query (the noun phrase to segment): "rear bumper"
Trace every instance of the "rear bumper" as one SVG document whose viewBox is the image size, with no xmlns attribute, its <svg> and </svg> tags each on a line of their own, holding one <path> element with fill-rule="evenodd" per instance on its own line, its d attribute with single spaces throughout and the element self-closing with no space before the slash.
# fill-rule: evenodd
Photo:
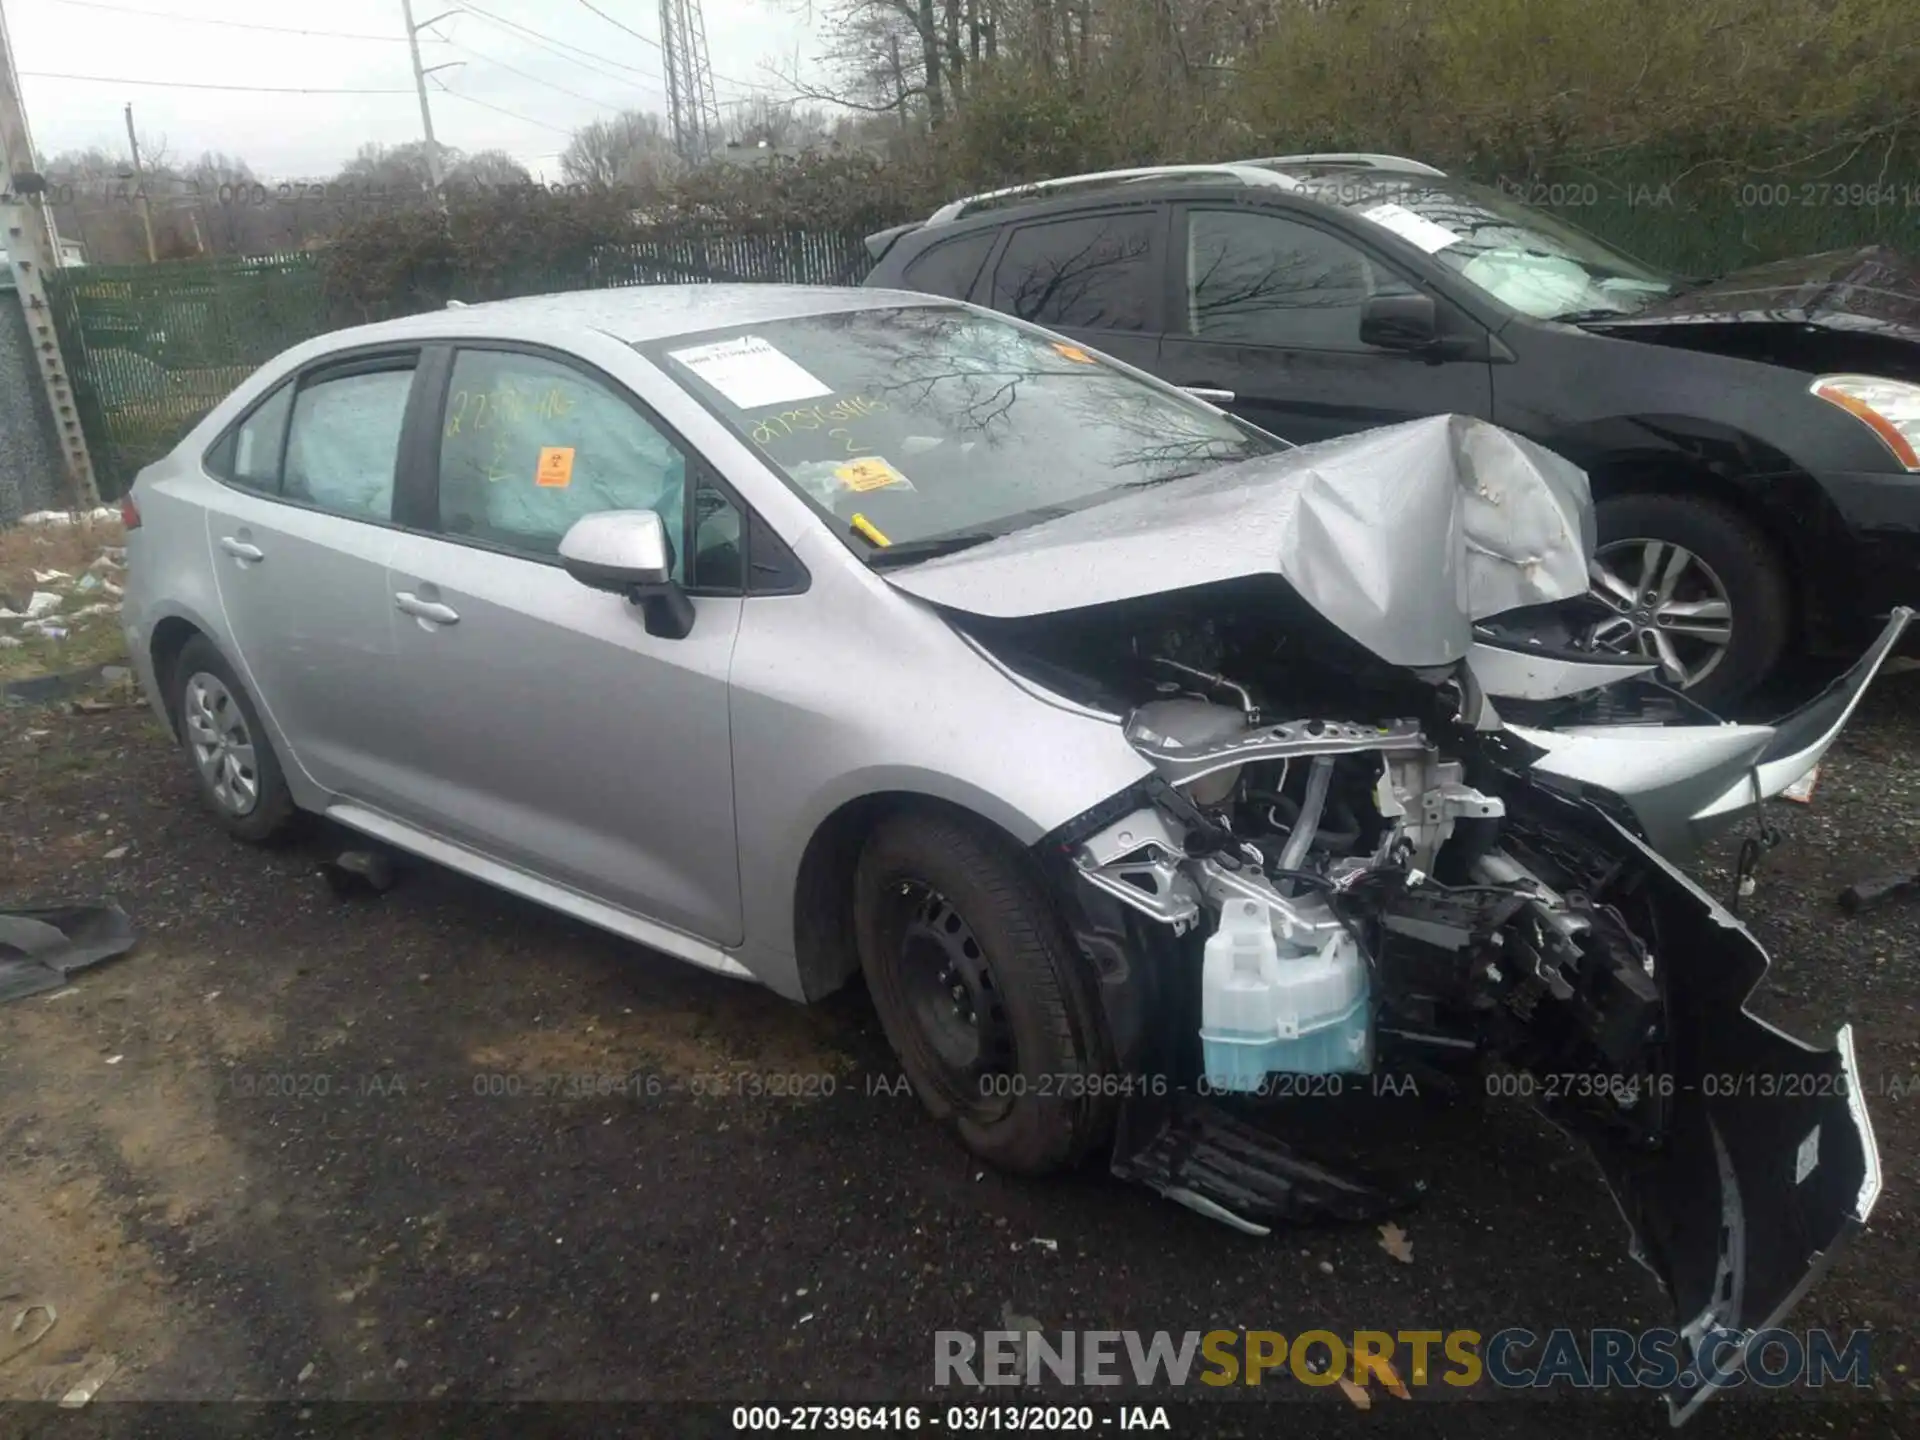
<svg viewBox="0 0 1920 1440">
<path fill-rule="evenodd" d="M 172 732 L 172 721 L 154 669 L 150 635 L 130 606 L 122 605 L 121 625 L 129 663 L 144 698 L 157 717 Z"/>
</svg>

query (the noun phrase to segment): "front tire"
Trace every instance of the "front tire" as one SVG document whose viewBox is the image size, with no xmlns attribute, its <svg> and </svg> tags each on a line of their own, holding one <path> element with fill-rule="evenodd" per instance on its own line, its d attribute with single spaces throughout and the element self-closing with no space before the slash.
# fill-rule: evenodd
<svg viewBox="0 0 1920 1440">
<path fill-rule="evenodd" d="M 982 824 L 938 814 L 906 813 L 884 818 L 866 844 L 855 876 L 855 929 L 861 965 L 883 1028 L 915 1092 L 932 1115 L 953 1127 L 970 1150 L 998 1168 L 1030 1176 L 1070 1167 L 1110 1134 L 1116 1101 L 1100 1091 L 1112 1068 L 1095 1008 L 1073 948 L 1028 857 Z"/>
<path fill-rule="evenodd" d="M 254 703 L 232 667 L 209 641 L 197 635 L 183 646 L 171 671 L 171 702 L 182 745 L 193 771 L 203 801 L 226 831 L 250 843 L 266 843 L 289 833 L 298 817 L 293 800 Z"/>
<path fill-rule="evenodd" d="M 1591 639 L 1604 648 L 1642 654 L 1661 662 L 1660 678 L 1704 704 L 1723 704 L 1743 698 L 1771 674 L 1793 634 L 1792 592 L 1779 556 L 1764 535 L 1744 517 L 1714 502 L 1674 494 L 1628 494 L 1601 501 L 1596 510 L 1598 533 L 1591 593 L 1615 613 L 1595 627 Z"/>
</svg>

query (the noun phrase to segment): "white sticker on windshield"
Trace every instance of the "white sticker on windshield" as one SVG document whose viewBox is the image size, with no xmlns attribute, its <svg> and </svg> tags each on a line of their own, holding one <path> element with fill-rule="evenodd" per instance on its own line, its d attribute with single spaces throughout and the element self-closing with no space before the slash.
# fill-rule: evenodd
<svg viewBox="0 0 1920 1440">
<path fill-rule="evenodd" d="M 1364 217 L 1400 235 L 1427 253 L 1436 252 L 1460 240 L 1460 235 L 1396 203 L 1384 203 L 1361 212 Z"/>
<path fill-rule="evenodd" d="M 761 337 L 745 336 L 671 352 L 670 357 L 688 368 L 722 394 L 732 405 L 745 410 L 830 395 L 832 389 Z"/>
</svg>

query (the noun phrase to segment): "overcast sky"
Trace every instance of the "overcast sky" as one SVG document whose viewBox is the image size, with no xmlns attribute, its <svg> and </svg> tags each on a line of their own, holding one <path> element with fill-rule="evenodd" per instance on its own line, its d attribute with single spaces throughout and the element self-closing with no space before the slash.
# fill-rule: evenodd
<svg viewBox="0 0 1920 1440">
<path fill-rule="evenodd" d="M 163 139 L 176 163 L 213 149 L 242 157 L 263 177 L 325 177 L 368 140 L 394 144 L 422 138 L 399 0 L 5 0 L 5 12 L 35 145 L 43 157 L 90 145 L 125 155 L 124 105 L 131 100 L 143 144 Z M 541 179 L 559 180 L 557 156 L 574 127 L 629 107 L 666 112 L 659 30 L 659 0 L 592 0 L 590 4 L 643 37 L 628 34 L 577 0 L 413 0 L 415 22 L 448 15 L 422 32 L 423 65 L 466 62 L 431 77 L 470 101 L 434 92 L 430 100 L 437 139 L 464 150 L 505 149 Z M 783 93 L 768 67 L 814 75 L 814 27 L 796 0 L 704 0 L 709 53 L 722 105 L 754 92 Z M 389 91 L 364 94 L 253 93 L 49 78 L 49 73 L 159 82 Z M 281 33 L 191 19 L 370 37 Z"/>
</svg>

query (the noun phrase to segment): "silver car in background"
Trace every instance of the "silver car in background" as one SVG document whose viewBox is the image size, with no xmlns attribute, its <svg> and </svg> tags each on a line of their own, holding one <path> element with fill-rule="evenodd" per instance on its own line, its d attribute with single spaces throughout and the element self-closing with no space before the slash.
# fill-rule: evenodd
<svg viewBox="0 0 1920 1440">
<path fill-rule="evenodd" d="M 1590 1082 L 1557 1090 L 1549 1108 L 1595 1152 L 1691 1347 L 1714 1335 L 1723 1372 L 1789 1306 L 1874 1203 L 1879 1171 L 1847 1036 L 1812 1049 L 1745 1013 L 1767 958 L 1669 859 L 1811 771 L 1906 619 L 1831 693 L 1778 727 L 1685 723 L 1636 686 L 1646 663 L 1561 651 L 1511 620 L 1585 593 L 1593 531 L 1584 475 L 1489 424 L 1447 416 L 1297 450 L 1129 367 L 1028 325 L 921 295 L 770 287 L 645 288 L 499 302 L 352 329 L 301 345 L 259 371 L 138 480 L 131 493 L 126 634 L 145 690 L 190 757 L 214 816 L 242 839 L 267 841 L 314 813 L 696 964 L 814 1001 L 862 971 L 887 1035 L 926 1107 L 993 1164 L 1043 1174 L 1104 1151 L 1114 1170 L 1242 1230 L 1309 1214 L 1369 1215 L 1400 1202 L 1390 1187 L 1318 1164 L 1236 1113 L 1276 1082 L 1492 1062 Z M 1717 1383 L 1711 1372 L 1670 1397 L 1684 1415 Z"/>
</svg>

